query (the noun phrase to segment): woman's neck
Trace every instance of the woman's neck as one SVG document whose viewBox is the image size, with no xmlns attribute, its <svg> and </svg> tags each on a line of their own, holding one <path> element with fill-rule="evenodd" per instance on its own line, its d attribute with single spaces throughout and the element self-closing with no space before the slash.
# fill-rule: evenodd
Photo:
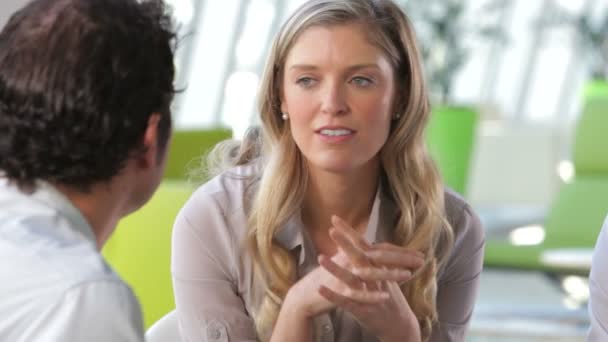
<svg viewBox="0 0 608 342">
<path fill-rule="evenodd" d="M 355 229 L 362 231 L 366 228 L 377 190 L 378 183 L 379 167 L 378 163 L 371 163 L 363 168 L 348 174 L 329 172 L 309 167 L 309 177 L 307 193 L 303 204 L 302 219 L 307 228 L 313 231 L 318 230 L 327 231 L 331 226 L 331 216 L 336 215 L 343 219 Z"/>
</svg>

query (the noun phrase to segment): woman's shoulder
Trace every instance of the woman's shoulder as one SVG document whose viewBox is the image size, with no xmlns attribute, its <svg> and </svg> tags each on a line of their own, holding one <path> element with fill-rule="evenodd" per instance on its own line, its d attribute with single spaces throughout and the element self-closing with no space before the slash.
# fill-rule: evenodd
<svg viewBox="0 0 608 342">
<path fill-rule="evenodd" d="M 450 189 L 446 189 L 444 197 L 446 217 L 452 228 L 454 237 L 451 256 L 449 263 L 453 265 L 458 264 L 466 265 L 468 263 L 480 263 L 483 256 L 483 251 L 485 243 L 485 232 L 479 217 L 462 196 Z"/>
<path fill-rule="evenodd" d="M 254 193 L 257 182 L 257 167 L 253 165 L 244 165 L 229 169 L 214 177 L 197 188 L 193 193 L 179 213 L 179 217 L 188 221 L 193 228 L 218 231 L 232 231 L 236 233 L 244 231 L 247 225 L 247 211 Z M 227 228 L 222 230 L 220 226 Z"/>
<path fill-rule="evenodd" d="M 470 205 L 460 195 L 449 189 L 446 189 L 444 197 L 445 201 L 445 209 L 446 217 L 452 228 L 454 237 L 451 251 L 446 263 L 438 273 L 438 277 L 441 284 L 459 281 L 467 281 L 478 277 L 483 265 L 483 254 L 485 242 L 485 235 L 483 227 L 479 218 Z"/>
<path fill-rule="evenodd" d="M 225 209 L 236 208 L 242 207 L 243 203 L 253 192 L 253 187 L 257 184 L 258 176 L 258 167 L 252 163 L 247 165 L 237 166 L 226 170 L 210 179 L 195 190 L 189 201 L 209 203 L 213 202 Z"/>
<path fill-rule="evenodd" d="M 172 236 L 173 255 L 181 261 L 173 261 L 172 268 L 175 275 L 180 276 L 191 274 L 191 260 L 197 260 L 196 270 L 204 269 L 207 271 L 216 270 L 228 279 L 240 279 L 243 268 L 243 254 L 248 231 L 247 198 L 247 188 L 254 183 L 255 171 L 251 166 L 240 166 L 228 170 L 214 177 L 197 188 L 181 209 L 174 221 Z"/>
<path fill-rule="evenodd" d="M 475 240 L 483 239 L 484 231 L 480 219 L 473 209 L 462 196 L 450 189 L 446 189 L 444 195 L 446 218 L 454 230 L 455 242 L 459 240 L 462 236 L 467 235 Z"/>
</svg>

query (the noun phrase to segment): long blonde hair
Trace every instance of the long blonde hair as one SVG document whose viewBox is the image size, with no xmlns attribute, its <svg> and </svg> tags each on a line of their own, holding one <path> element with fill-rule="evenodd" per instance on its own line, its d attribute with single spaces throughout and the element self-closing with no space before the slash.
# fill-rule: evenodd
<svg viewBox="0 0 608 342">
<path fill-rule="evenodd" d="M 300 34 L 311 26 L 339 25 L 355 22 L 367 25 L 370 40 L 385 52 L 391 61 L 397 81 L 395 111 L 400 114 L 398 120 L 393 121 L 388 140 L 381 150 L 382 180 L 388 196 L 394 201 L 399 214 L 392 235 L 392 243 L 425 252 L 428 261 L 412 280 L 402 286 L 403 293 L 420 323 L 423 340 L 429 339 L 433 322 L 437 319 L 436 300 L 436 276 L 438 268 L 444 263 L 453 242 L 452 228 L 444 217 L 444 189 L 436 168 L 426 149 L 424 130 L 431 112 L 414 31 L 408 19 L 398 6 L 389 0 L 313 0 L 305 3 L 289 18 L 275 38 L 267 60 L 259 95 L 259 109 L 263 129 L 247 137 L 238 150 L 232 145 L 228 152 L 233 165 L 250 163 L 254 160 L 263 164 L 258 186 L 249 211 L 248 247 L 256 267 L 256 273 L 266 285 L 265 296 L 254 316 L 259 337 L 264 340 L 269 337 L 286 293 L 296 280 L 296 261 L 274 238 L 276 232 L 298 209 L 302 203 L 307 185 L 308 175 L 304 159 L 291 136 L 289 125 L 281 118 L 280 103 L 280 91 L 283 68 L 288 52 Z M 218 148 L 226 153 L 228 144 Z"/>
</svg>

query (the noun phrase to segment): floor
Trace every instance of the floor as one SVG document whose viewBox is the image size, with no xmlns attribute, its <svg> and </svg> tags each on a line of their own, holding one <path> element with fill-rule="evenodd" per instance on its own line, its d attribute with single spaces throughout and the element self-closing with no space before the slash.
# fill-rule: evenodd
<svg viewBox="0 0 608 342">
<path fill-rule="evenodd" d="M 573 301 L 561 289 L 558 283 L 539 273 L 496 270 L 485 270 L 482 274 L 480 291 L 474 315 L 470 326 L 468 341 L 473 342 L 526 342 L 549 341 L 583 341 L 588 327 L 588 319 L 586 307 Z"/>
</svg>

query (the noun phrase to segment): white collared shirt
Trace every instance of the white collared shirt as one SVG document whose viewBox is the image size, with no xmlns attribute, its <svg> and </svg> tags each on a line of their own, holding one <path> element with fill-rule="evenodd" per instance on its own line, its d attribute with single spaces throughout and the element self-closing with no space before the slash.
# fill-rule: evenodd
<svg viewBox="0 0 608 342">
<path fill-rule="evenodd" d="M 182 338 L 187 341 L 227 342 L 232 341 L 257 341 L 257 334 L 252 313 L 258 312 L 267 287 L 254 272 L 255 268 L 251 255 L 245 247 L 249 233 L 246 208 L 250 208 L 251 197 L 257 186 L 258 172 L 253 165 L 235 167 L 214 178 L 196 190 L 177 216 L 174 226 L 172 244 L 172 273 L 177 315 Z M 463 342 L 475 303 L 483 261 L 484 231 L 477 216 L 464 200 L 450 191 L 445 191 L 446 217 L 454 232 L 454 245 L 445 266 L 437 272 L 437 306 L 438 320 L 435 324 L 430 342 Z M 312 323 L 316 342 L 367 342 L 378 341 L 377 337 L 358 323 L 354 317 L 341 309 L 315 316 Z M 298 211 L 278 231 L 274 238 L 297 260 L 297 277 L 301 278 L 318 266 L 317 252 Z M 394 203 L 379 187 L 372 207 L 365 236 L 369 243 L 390 241 L 398 213 Z"/>
<path fill-rule="evenodd" d="M 92 229 L 80 212 L 59 192 L 48 184 L 41 182 L 34 193 L 26 195 L 0 177 L 0 341 L 23 342 L 59 341 L 63 342 L 82 341 L 92 342 L 101 341 L 121 342 L 126 341 L 143 341 L 143 327 L 140 307 L 130 288 L 119 278 L 104 260 L 97 249 Z"/>
<path fill-rule="evenodd" d="M 590 298 L 588 307 L 590 318 L 590 328 L 587 341 L 592 342 L 608 341 L 608 217 L 604 223 L 602 230 L 598 238 L 593 255 L 592 264 L 589 281 Z"/>
</svg>

